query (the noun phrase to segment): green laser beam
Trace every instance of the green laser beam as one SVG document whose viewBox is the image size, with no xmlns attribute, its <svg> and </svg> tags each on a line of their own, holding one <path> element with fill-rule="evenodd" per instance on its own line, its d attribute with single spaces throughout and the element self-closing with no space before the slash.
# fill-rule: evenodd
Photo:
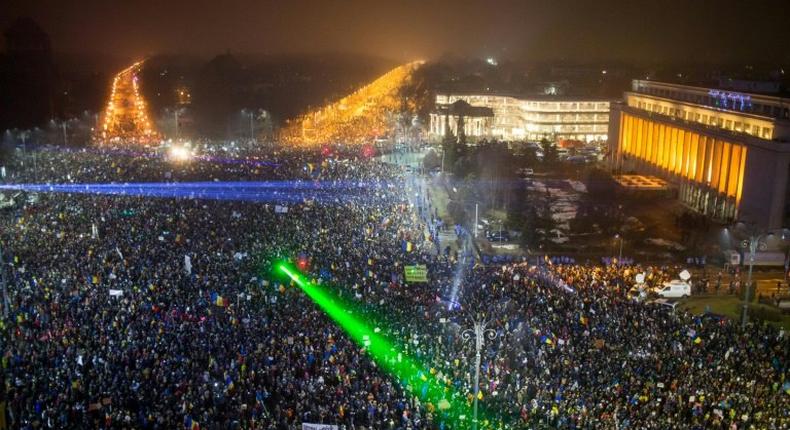
<svg viewBox="0 0 790 430">
<path fill-rule="evenodd" d="M 277 268 L 289 277 L 296 284 L 359 345 L 368 351 L 376 364 L 401 381 L 402 385 L 412 394 L 437 405 L 443 405 L 444 412 L 451 419 L 462 421 L 472 419 L 471 407 L 460 395 L 451 390 L 448 380 L 441 379 L 420 365 L 418 361 L 400 350 L 391 342 L 371 329 L 369 325 L 350 314 L 347 306 L 343 306 L 339 297 L 311 282 L 300 273 L 280 263 Z"/>
</svg>

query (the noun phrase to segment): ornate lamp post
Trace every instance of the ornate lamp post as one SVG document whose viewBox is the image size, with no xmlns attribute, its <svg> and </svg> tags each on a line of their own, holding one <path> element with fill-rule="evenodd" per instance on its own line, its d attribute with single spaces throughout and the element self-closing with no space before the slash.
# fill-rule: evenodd
<svg viewBox="0 0 790 430">
<path fill-rule="evenodd" d="M 742 306 L 741 321 L 742 328 L 745 328 L 748 321 L 748 305 L 750 298 L 750 291 L 752 287 L 752 273 L 755 255 L 758 249 L 762 250 L 766 249 L 767 245 L 765 241 L 766 235 L 760 234 L 759 235 L 753 234 L 741 243 L 742 248 L 748 249 L 749 267 L 747 282 Z"/>
<path fill-rule="evenodd" d="M 492 340 L 496 338 L 496 333 L 493 329 L 487 328 L 489 321 L 479 318 L 472 321 L 472 328 L 462 331 L 462 338 L 464 342 L 468 342 L 474 339 L 475 351 L 475 378 L 474 389 L 473 430 L 477 430 L 478 426 L 478 405 L 479 383 L 479 378 L 481 359 L 481 354 L 486 338 Z"/>
</svg>

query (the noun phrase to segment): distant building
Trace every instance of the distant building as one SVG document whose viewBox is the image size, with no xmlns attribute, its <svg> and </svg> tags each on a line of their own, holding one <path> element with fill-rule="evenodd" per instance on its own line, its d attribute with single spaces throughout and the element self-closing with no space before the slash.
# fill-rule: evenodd
<svg viewBox="0 0 790 430">
<path fill-rule="evenodd" d="M 610 101 L 603 99 L 575 97 L 539 96 L 519 96 L 488 94 L 438 94 L 435 101 L 436 107 L 430 116 L 430 136 L 435 139 L 441 139 L 446 131 L 446 109 L 451 105 L 462 100 L 472 107 L 489 108 L 494 117 L 473 122 L 480 125 L 474 127 L 466 134 L 470 141 L 485 139 L 495 139 L 505 141 L 539 141 L 544 138 L 553 141 L 563 139 L 589 142 L 607 140 Z"/>
<path fill-rule="evenodd" d="M 765 228 L 777 228 L 787 225 L 788 167 L 790 163 L 790 99 L 757 94 L 634 79 L 631 90 L 624 93 L 624 103 L 612 105 L 609 131 L 612 168 L 619 171 L 638 171 L 668 178 L 678 186 L 680 200 L 690 208 L 718 220 L 729 221 L 743 219 L 754 222 Z"/>
<path fill-rule="evenodd" d="M 4 31 L 6 54 L 2 66 L 0 90 L 0 125 L 10 128 L 28 128 L 42 124 L 53 117 L 53 102 L 55 79 L 51 46 L 49 36 L 31 18 L 18 18 Z"/>
<path fill-rule="evenodd" d="M 432 115 L 431 128 L 433 134 L 444 137 L 449 132 L 454 136 L 458 137 L 462 134 L 468 137 L 484 137 L 490 128 L 494 113 L 491 108 L 476 106 L 472 106 L 464 100 L 458 100 L 453 103 L 437 105 Z M 459 133 L 459 125 L 463 127 L 463 131 Z M 432 120 L 434 115 L 436 115 L 436 119 Z"/>
</svg>

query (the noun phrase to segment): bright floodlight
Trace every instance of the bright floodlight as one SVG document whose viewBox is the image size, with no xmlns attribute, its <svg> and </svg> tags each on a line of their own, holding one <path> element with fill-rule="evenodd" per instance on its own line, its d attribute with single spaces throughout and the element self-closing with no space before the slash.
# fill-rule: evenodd
<svg viewBox="0 0 790 430">
<path fill-rule="evenodd" d="M 180 146 L 172 146 L 169 151 L 170 159 L 178 161 L 186 161 L 191 159 L 192 155 L 188 149 L 184 147 Z"/>
</svg>

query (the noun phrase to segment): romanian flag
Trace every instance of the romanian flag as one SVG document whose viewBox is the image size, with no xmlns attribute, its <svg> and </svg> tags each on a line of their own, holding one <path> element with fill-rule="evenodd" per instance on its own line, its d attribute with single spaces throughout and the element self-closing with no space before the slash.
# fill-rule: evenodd
<svg viewBox="0 0 790 430">
<path fill-rule="evenodd" d="M 99 282 L 99 277 L 97 275 L 93 275 L 92 278 L 92 283 L 94 284 L 98 284 Z"/>
<path fill-rule="evenodd" d="M 184 421 L 184 428 L 187 430 L 199 430 L 200 428 L 199 423 L 191 418 L 190 416 L 187 416 Z"/>
<path fill-rule="evenodd" d="M 406 243 L 406 252 L 411 252 L 413 248 L 412 242 L 408 241 Z"/>
<path fill-rule="evenodd" d="M 211 302 L 220 307 L 226 306 L 228 305 L 228 301 L 224 298 L 215 292 L 214 291 L 211 295 Z"/>
</svg>

